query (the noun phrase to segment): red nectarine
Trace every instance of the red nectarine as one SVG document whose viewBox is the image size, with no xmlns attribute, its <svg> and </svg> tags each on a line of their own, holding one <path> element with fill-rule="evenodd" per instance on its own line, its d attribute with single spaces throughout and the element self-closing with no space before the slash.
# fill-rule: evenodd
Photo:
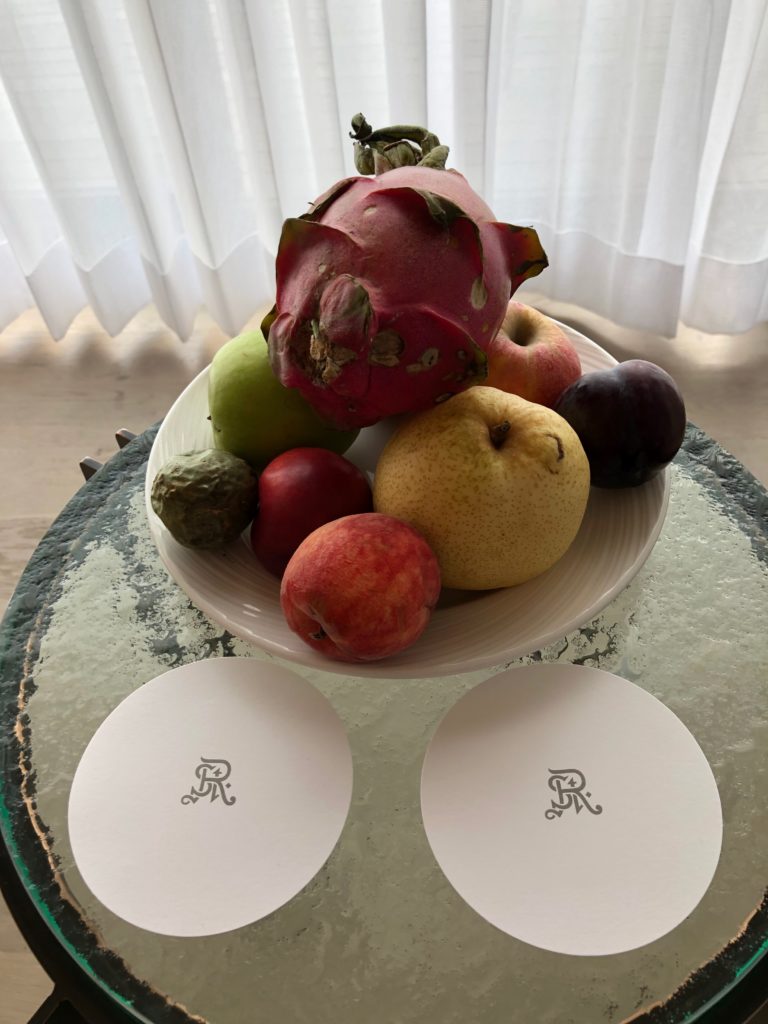
<svg viewBox="0 0 768 1024">
<path fill-rule="evenodd" d="M 302 542 L 287 565 L 281 584 L 281 605 L 289 627 L 311 647 L 332 658 L 348 661 L 372 661 L 390 656 L 415 642 L 427 626 L 440 592 L 440 572 L 436 556 L 418 531 L 396 518 L 376 513 L 366 513 L 339 518 L 318 528 Z"/>
</svg>

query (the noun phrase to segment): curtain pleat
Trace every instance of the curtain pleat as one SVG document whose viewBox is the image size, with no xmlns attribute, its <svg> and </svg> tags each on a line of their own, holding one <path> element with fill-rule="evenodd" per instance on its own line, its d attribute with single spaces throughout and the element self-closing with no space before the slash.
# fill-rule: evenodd
<svg viewBox="0 0 768 1024">
<path fill-rule="evenodd" d="M 742 332 L 768 314 L 768 0 L 342 0 L 33 0 L 0 0 L 0 330 L 29 306 L 37 306 L 53 335 L 60 338 L 83 307 L 90 304 L 106 330 L 115 335 L 148 302 L 183 339 L 203 306 L 232 335 L 274 296 L 274 260 L 283 219 L 301 214 L 332 182 L 355 172 L 349 131 L 352 115 L 362 111 L 371 124 L 425 124 L 451 147 L 450 166 L 460 169 L 502 220 L 536 226 L 547 250 L 551 268 L 522 288 L 583 305 L 622 324 L 673 335 L 679 320 L 711 332 Z"/>
<path fill-rule="evenodd" d="M 695 213 L 689 243 L 680 318 L 703 330 L 740 332 L 768 319 L 768 98 L 768 3 L 764 0 L 742 0 L 729 4 L 722 35 L 722 48 L 716 68 L 717 79 L 698 177 Z"/>
<path fill-rule="evenodd" d="M 7 239 L 0 234 L 0 325 L 6 325 L 18 317 L 27 309 L 34 305 L 34 298 L 16 259 L 13 251 Z"/>
</svg>

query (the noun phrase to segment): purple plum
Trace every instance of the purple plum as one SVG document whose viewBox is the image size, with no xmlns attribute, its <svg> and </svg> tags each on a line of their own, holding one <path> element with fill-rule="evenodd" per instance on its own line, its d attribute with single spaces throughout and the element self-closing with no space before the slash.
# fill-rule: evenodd
<svg viewBox="0 0 768 1024">
<path fill-rule="evenodd" d="M 649 480 L 670 463 L 682 444 L 686 423 L 686 413 L 682 395 L 674 379 L 662 368 L 646 360 L 634 359 L 620 363 L 611 369 L 586 373 L 565 390 L 554 408 L 575 430 L 589 459 L 592 485 L 608 488 L 637 486 Z"/>
</svg>

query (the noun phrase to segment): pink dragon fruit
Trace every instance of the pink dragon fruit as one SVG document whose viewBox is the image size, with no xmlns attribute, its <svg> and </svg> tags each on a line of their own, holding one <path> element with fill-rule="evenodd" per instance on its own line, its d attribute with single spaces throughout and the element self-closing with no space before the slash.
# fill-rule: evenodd
<svg viewBox="0 0 768 1024">
<path fill-rule="evenodd" d="M 263 324 L 274 371 L 285 386 L 297 388 L 321 416 L 339 428 L 365 427 L 387 416 L 423 409 L 483 380 L 487 372 L 485 352 L 501 325 L 510 298 L 522 281 L 541 272 L 548 264 L 535 230 L 497 222 L 491 210 L 457 171 L 443 169 L 448 150 L 424 129 L 398 126 L 373 132 L 360 114 L 353 121 L 357 170 L 377 176 L 345 178 L 318 198 L 305 215 L 284 222 L 276 262 L 276 305 Z"/>
</svg>

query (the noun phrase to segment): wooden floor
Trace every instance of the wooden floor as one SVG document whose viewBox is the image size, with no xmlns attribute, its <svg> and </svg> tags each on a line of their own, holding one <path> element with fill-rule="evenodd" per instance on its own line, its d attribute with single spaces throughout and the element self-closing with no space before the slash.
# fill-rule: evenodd
<svg viewBox="0 0 768 1024">
<path fill-rule="evenodd" d="M 103 462 L 115 449 L 114 432 L 123 426 L 137 433 L 161 418 L 183 386 L 206 365 L 225 338 L 212 322 L 201 315 L 193 335 L 184 345 L 164 328 L 150 308 L 138 316 L 120 337 L 110 340 L 88 313 L 81 315 L 63 341 L 53 342 L 36 313 L 26 314 L 0 335 L 0 608 L 2 613 L 26 562 L 47 527 L 82 481 L 78 461 L 89 454 Z M 768 324 L 737 337 L 710 336 L 685 328 L 672 340 L 621 329 L 581 310 L 543 300 L 528 292 L 527 299 L 551 315 L 573 324 L 621 359 L 643 357 L 664 366 L 677 380 L 686 399 L 689 419 L 709 432 L 768 486 Z M 51 987 L 0 901 L 0 1024 L 23 1024 L 41 1003 Z"/>
</svg>

